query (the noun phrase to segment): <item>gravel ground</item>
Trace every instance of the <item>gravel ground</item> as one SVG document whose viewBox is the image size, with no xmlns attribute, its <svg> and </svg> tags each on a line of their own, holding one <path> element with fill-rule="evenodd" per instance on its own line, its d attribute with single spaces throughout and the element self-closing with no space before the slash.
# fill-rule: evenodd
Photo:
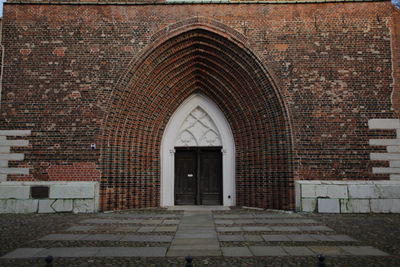
<svg viewBox="0 0 400 267">
<path fill-rule="evenodd" d="M 343 266 L 347 267 L 358 266 L 400 266 L 400 214 L 322 214 L 302 214 L 304 218 L 314 219 L 335 230 L 339 234 L 345 234 L 357 239 L 361 243 L 356 243 L 364 246 L 369 245 L 382 250 L 393 255 L 388 257 L 327 257 L 326 262 L 327 266 Z M 43 242 L 35 240 L 51 233 L 59 233 L 85 219 L 98 217 L 96 214 L 51 214 L 47 215 L 41 214 L 20 215 L 2 214 L 0 218 L 0 256 L 19 247 L 31 247 Z M 193 266 L 316 266 L 316 257 L 237 257 L 233 258 L 217 257 L 195 257 Z M 55 266 L 184 266 L 184 258 L 165 258 L 55 258 Z M 44 266 L 44 259 L 20 259 L 18 260 L 0 260 L 0 266 Z M 218 212 L 218 214 L 229 213 L 244 213 L 248 212 L 255 213 L 259 211 L 235 210 L 228 212 Z M 152 209 L 148 211 L 135 211 L 133 212 L 153 213 L 165 211 Z M 105 246 L 107 242 L 98 242 L 98 246 Z M 154 245 L 157 243 L 140 243 L 144 245 Z M 61 245 L 65 242 L 57 242 Z"/>
</svg>

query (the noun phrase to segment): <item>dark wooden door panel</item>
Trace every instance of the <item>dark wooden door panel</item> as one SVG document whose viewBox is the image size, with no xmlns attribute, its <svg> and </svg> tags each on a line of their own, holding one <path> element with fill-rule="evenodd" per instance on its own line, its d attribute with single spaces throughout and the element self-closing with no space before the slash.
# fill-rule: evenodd
<svg viewBox="0 0 400 267">
<path fill-rule="evenodd" d="M 194 205 L 198 204 L 203 205 L 221 205 L 223 201 L 222 200 L 222 157 L 221 148 L 182 148 L 176 150 L 175 157 L 175 205 Z"/>
<path fill-rule="evenodd" d="M 175 154 L 175 205 L 196 205 L 197 187 L 197 179 L 196 175 L 197 171 L 196 164 L 197 166 L 197 155 L 196 151 L 181 151 L 177 150 Z"/>
<path fill-rule="evenodd" d="M 199 168 L 200 172 L 200 197 L 202 205 L 222 205 L 222 156 L 221 149 L 217 149 L 215 150 L 206 150 L 200 151 L 200 164 Z"/>
</svg>

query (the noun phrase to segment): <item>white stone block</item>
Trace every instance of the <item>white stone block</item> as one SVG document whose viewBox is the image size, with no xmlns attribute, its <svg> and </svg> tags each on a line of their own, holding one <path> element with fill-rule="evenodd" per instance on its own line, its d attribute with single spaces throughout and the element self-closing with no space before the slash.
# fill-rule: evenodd
<svg viewBox="0 0 400 267">
<path fill-rule="evenodd" d="M 396 132 L 396 136 L 399 140 L 400 138 L 400 129 L 397 129 Z"/>
<path fill-rule="evenodd" d="M 302 185 L 301 188 L 301 197 L 304 198 L 315 198 L 316 196 L 316 185 Z"/>
<path fill-rule="evenodd" d="M 370 208 L 370 203 L 369 199 L 342 199 L 340 200 L 341 208 L 340 206 L 341 213 L 368 213 L 371 211 Z"/>
<path fill-rule="evenodd" d="M 347 186 L 345 185 L 329 185 L 331 186 L 327 186 L 327 196 L 330 198 L 348 198 Z"/>
<path fill-rule="evenodd" d="M 7 161 L 14 160 L 24 160 L 24 154 L 18 153 L 11 153 L 9 154 L 0 154 L 0 160 L 9 160 Z"/>
<path fill-rule="evenodd" d="M 400 168 L 392 168 L 388 167 L 390 168 L 384 167 L 373 167 L 372 170 L 373 173 L 376 174 L 400 174 Z"/>
<path fill-rule="evenodd" d="M 73 205 L 73 212 L 76 213 L 91 213 L 95 212 L 95 204 L 93 199 L 75 199 Z"/>
<path fill-rule="evenodd" d="M 372 199 L 370 200 L 371 206 L 371 211 L 375 213 L 400 213 L 400 199 Z"/>
<path fill-rule="evenodd" d="M 52 205 L 51 204 L 52 209 L 56 212 L 72 212 L 73 208 L 73 200 L 71 199 L 56 199 L 58 200 L 54 201 Z"/>
<path fill-rule="evenodd" d="M 29 199 L 30 195 L 30 187 L 26 186 L 5 186 L 0 183 L 0 199 L 6 199 L 10 198 L 19 199 Z"/>
<path fill-rule="evenodd" d="M 302 200 L 302 204 L 301 211 L 308 212 L 315 212 L 316 210 L 316 206 L 317 202 L 316 199 L 312 198 L 309 199 L 305 198 L 303 199 Z"/>
<path fill-rule="evenodd" d="M 400 200 L 400 185 L 386 185 L 382 184 L 384 185 L 376 185 L 376 191 L 379 197 L 379 198 L 388 199 L 392 199 L 399 198 Z"/>
<path fill-rule="evenodd" d="M 387 147 L 387 152 L 392 153 L 400 153 L 400 146 L 387 146 L 386 149 Z"/>
<path fill-rule="evenodd" d="M 373 160 L 379 160 L 390 161 L 394 160 L 395 161 L 399 161 L 400 159 L 400 153 L 371 153 L 370 155 L 370 159 Z"/>
<path fill-rule="evenodd" d="M 9 199 L 5 200 L 0 200 L 0 213 L 33 213 L 37 212 L 38 204 L 38 200 L 29 199 L 23 200 L 12 199 Z"/>
<path fill-rule="evenodd" d="M 400 127 L 400 120 L 398 119 L 370 119 L 368 122 L 369 129 L 399 129 Z"/>
<path fill-rule="evenodd" d="M 369 145 L 374 146 L 395 146 L 400 145 L 400 139 L 370 139 L 369 141 Z"/>
<path fill-rule="evenodd" d="M 1 161 L 0 162 L 0 166 L 1 168 L 6 167 L 8 167 L 8 161 L 3 160 Z"/>
<path fill-rule="evenodd" d="M 83 183 L 74 183 L 59 185 L 55 184 L 50 186 L 50 194 L 49 198 L 57 199 L 59 198 L 63 199 L 67 198 L 71 199 L 78 198 L 94 198 L 95 194 L 95 188 L 93 183 L 87 183 L 81 182 Z"/>
<path fill-rule="evenodd" d="M 28 175 L 29 173 L 29 168 L 0 168 L 0 174 L 15 174 Z"/>
<path fill-rule="evenodd" d="M 29 144 L 29 140 L 0 140 L 0 146 L 18 147 L 22 147 L 30 145 Z"/>
<path fill-rule="evenodd" d="M 38 200 L 34 199 L 27 199 L 25 200 L 17 200 L 16 207 L 16 213 L 33 213 L 37 212 L 38 206 Z"/>
<path fill-rule="evenodd" d="M 27 136 L 31 135 L 31 130 L 0 130 L 0 136 Z"/>
<path fill-rule="evenodd" d="M 396 181 L 400 181 L 400 175 L 392 174 L 390 176 L 390 180 Z"/>
<path fill-rule="evenodd" d="M 378 196 L 376 189 L 374 185 L 365 185 L 361 184 L 359 185 L 349 185 L 348 188 L 349 197 L 350 199 L 355 198 L 377 198 Z"/>
<path fill-rule="evenodd" d="M 6 146 L 0 146 L 0 154 L 5 154 L 10 153 L 10 147 Z"/>
<path fill-rule="evenodd" d="M 55 213 L 55 211 L 51 206 L 55 201 L 56 200 L 50 199 L 41 199 L 40 198 L 39 203 L 38 213 Z"/>
<path fill-rule="evenodd" d="M 0 182 L 3 182 L 7 180 L 7 174 L 0 174 Z"/>
<path fill-rule="evenodd" d="M 340 213 L 340 206 L 339 199 L 324 199 L 320 198 L 319 200 L 318 198 L 318 212 L 323 213 Z"/>
<path fill-rule="evenodd" d="M 389 162 L 390 166 L 391 167 L 400 168 L 400 161 L 391 161 Z"/>
<path fill-rule="evenodd" d="M 328 185 L 317 185 L 315 189 L 316 193 L 316 197 L 327 197 L 328 193 Z"/>
</svg>

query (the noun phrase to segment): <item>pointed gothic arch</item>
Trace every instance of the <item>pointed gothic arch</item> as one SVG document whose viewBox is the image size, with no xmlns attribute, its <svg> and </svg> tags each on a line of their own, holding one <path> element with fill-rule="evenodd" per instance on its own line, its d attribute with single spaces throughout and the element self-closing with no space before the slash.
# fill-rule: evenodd
<svg viewBox="0 0 400 267">
<path fill-rule="evenodd" d="M 224 206 L 235 206 L 235 145 L 232 132 L 229 124 L 224 115 L 217 105 L 209 98 L 199 93 L 195 93 L 187 98 L 178 108 L 171 117 L 165 129 L 162 140 L 161 147 L 161 195 L 160 204 L 162 207 L 174 205 L 174 184 L 175 180 L 174 171 L 174 159 L 175 147 L 184 145 L 177 140 L 181 133 L 182 125 L 187 117 L 195 110 L 199 108 L 204 111 L 206 115 L 210 117 L 211 121 L 215 126 L 220 138 L 220 143 L 211 144 L 217 146 L 221 145 L 222 147 L 223 190 L 222 194 Z M 205 146 L 200 143 L 195 144 L 191 143 L 190 146 Z"/>
<path fill-rule="evenodd" d="M 242 205 L 278 209 L 294 209 L 294 190 L 292 162 L 292 146 L 289 116 L 282 97 L 273 80 L 257 57 L 247 48 L 245 40 L 231 28 L 208 20 L 197 18 L 183 23 L 176 23 L 177 27 L 168 27 L 130 67 L 126 74 L 114 89 L 104 121 L 101 165 L 103 176 L 101 186 L 102 198 L 101 205 L 104 210 L 143 207 L 156 207 L 161 205 L 161 144 L 167 124 L 180 105 L 193 94 L 200 93 L 216 104 L 224 115 L 230 126 L 235 142 L 235 195 L 236 205 Z"/>
</svg>

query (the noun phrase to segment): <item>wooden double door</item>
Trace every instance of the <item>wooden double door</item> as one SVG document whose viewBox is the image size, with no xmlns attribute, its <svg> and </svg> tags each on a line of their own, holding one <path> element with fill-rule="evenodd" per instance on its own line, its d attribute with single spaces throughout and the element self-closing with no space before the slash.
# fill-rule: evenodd
<svg viewBox="0 0 400 267">
<path fill-rule="evenodd" d="M 175 159 L 175 205 L 222 205 L 222 156 L 221 147 L 189 147 L 187 148 L 176 148 Z"/>
</svg>

